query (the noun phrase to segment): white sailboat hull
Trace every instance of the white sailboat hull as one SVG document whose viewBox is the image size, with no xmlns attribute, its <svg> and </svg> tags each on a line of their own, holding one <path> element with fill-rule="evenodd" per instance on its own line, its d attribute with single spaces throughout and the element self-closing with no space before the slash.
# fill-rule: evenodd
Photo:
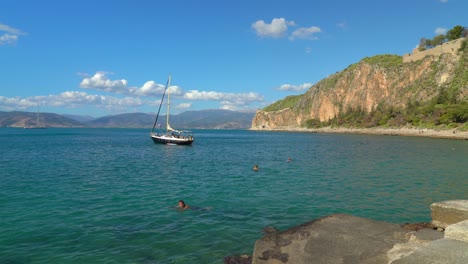
<svg viewBox="0 0 468 264">
<path fill-rule="evenodd" d="M 181 136 L 167 135 L 163 134 L 163 135 L 155 133 L 151 133 L 151 137 L 155 144 L 156 143 L 166 144 L 185 145 L 191 145 L 193 142 L 193 137 L 191 136 Z"/>
</svg>

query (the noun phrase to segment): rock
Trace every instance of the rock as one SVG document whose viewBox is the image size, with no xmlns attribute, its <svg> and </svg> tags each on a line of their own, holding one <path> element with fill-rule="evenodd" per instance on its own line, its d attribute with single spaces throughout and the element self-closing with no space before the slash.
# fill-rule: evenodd
<svg viewBox="0 0 468 264">
<path fill-rule="evenodd" d="M 449 225 L 457 223 L 468 219 L 468 200 L 450 200 L 452 201 L 447 201 L 435 203 L 434 202 L 431 206 L 432 224 L 437 227 L 445 228 Z"/>
<path fill-rule="evenodd" d="M 445 238 L 450 239 L 456 240 L 468 243 L 468 220 L 465 220 L 449 226 L 445 229 Z M 468 247 L 467 250 L 468 252 Z"/>
<path fill-rule="evenodd" d="M 433 218 L 431 223 L 395 224 L 377 221 L 345 214 L 335 214 L 323 217 L 283 231 L 279 231 L 272 227 L 264 227 L 264 237 L 256 241 L 253 254 L 248 260 L 253 264 L 301 264 L 305 263 L 368 264 L 463 264 L 468 263 L 468 200 L 457 200 L 431 204 Z M 251 263 L 249 262 L 228 262 L 225 258 L 225 263 Z"/>
<path fill-rule="evenodd" d="M 277 264 L 292 263 L 296 264 L 309 263 L 383 263 L 388 264 L 390 259 L 398 259 L 402 253 L 409 254 L 418 247 L 425 244 L 434 239 L 439 239 L 443 235 L 430 228 L 423 228 L 427 225 L 420 225 L 417 232 L 396 224 L 377 221 L 344 214 L 334 214 L 294 227 L 283 232 L 271 233 L 256 241 L 252 260 L 252 264 Z M 428 233 L 419 236 L 416 234 L 423 230 Z M 399 244 L 400 248 L 393 249 L 395 244 Z M 410 242 L 410 246 L 404 246 Z"/>
<path fill-rule="evenodd" d="M 417 248 L 409 254 L 400 258 L 390 263 L 392 264 L 464 264 L 468 263 L 468 244 L 463 242 L 447 239 L 439 239 L 431 242 L 424 246 Z"/>
<path fill-rule="evenodd" d="M 232 256 L 228 256 L 224 258 L 224 263 L 227 264 L 251 264 L 252 262 L 252 256 L 246 255 L 234 255 Z"/>
<path fill-rule="evenodd" d="M 401 226 L 404 228 L 411 231 L 417 231 L 423 229 L 429 228 L 433 229 L 435 228 L 433 224 L 431 223 L 424 222 L 422 223 L 407 223 Z"/>
</svg>

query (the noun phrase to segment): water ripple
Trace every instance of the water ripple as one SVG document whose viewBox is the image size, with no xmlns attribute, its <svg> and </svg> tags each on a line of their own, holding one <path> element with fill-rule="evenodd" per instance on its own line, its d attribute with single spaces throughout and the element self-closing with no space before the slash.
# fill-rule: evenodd
<svg viewBox="0 0 468 264">
<path fill-rule="evenodd" d="M 151 142 L 146 131 L 135 129 L 51 129 L 44 131 L 29 131 L 10 129 L 0 129 L 0 145 L 7 150 L 0 157 L 0 263 L 222 263 L 223 256 L 239 253 L 251 253 L 255 240 L 262 236 L 262 227 L 269 226 L 284 229 L 331 213 L 342 212 L 396 223 L 426 221 L 430 219 L 429 205 L 433 202 L 450 199 L 467 199 L 468 183 L 466 178 L 468 149 L 468 142 L 464 141 L 357 135 L 341 135 L 239 131 L 198 131 L 197 142 L 191 147 L 156 145 Z M 184 199 L 193 209 L 181 211 L 174 208 L 179 199 Z M 253 164 L 259 164 L 260 171 L 252 171 Z M 286 162 L 287 157 L 293 157 L 293 162 Z"/>
</svg>

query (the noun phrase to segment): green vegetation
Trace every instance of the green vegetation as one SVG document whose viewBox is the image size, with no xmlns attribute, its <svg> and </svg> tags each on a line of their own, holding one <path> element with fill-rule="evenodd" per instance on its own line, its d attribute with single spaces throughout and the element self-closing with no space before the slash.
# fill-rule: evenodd
<svg viewBox="0 0 468 264">
<path fill-rule="evenodd" d="M 456 68 L 454 72 L 453 79 L 449 88 L 449 90 L 453 93 L 457 94 L 459 91 L 460 87 L 464 87 L 464 86 L 468 85 L 468 45 L 466 45 L 466 39 L 462 44 L 460 51 L 462 51 L 464 55 L 460 57 L 459 64 L 457 68 Z"/>
<path fill-rule="evenodd" d="M 301 125 L 306 128 L 335 127 L 351 127 L 358 128 L 381 127 L 398 127 L 407 126 L 420 128 L 443 129 L 455 128 L 462 131 L 468 131 L 468 98 L 466 98 L 466 89 L 468 85 L 468 47 L 466 39 L 462 44 L 459 53 L 460 57 L 454 69 L 450 69 L 450 76 L 442 81 L 448 69 L 443 56 L 438 60 L 432 61 L 429 69 L 411 82 L 406 84 L 407 86 L 396 91 L 401 98 L 409 98 L 404 106 L 396 106 L 383 101 L 370 111 L 353 106 L 346 109 L 340 106 L 340 114 L 326 121 L 321 121 L 317 119 L 308 119 Z M 366 57 L 361 62 L 374 66 L 385 68 L 385 72 L 393 77 L 397 77 L 421 64 L 423 60 L 404 64 L 401 56 L 395 55 L 378 55 L 371 57 Z M 425 48 L 431 47 L 462 37 L 468 37 L 468 29 L 461 26 L 456 26 L 444 35 L 437 36 L 433 39 L 421 41 Z M 348 68 L 317 83 L 317 89 L 323 92 L 334 88 L 341 78 L 351 79 L 357 64 L 352 64 Z M 266 108 L 265 112 L 297 107 L 300 97 L 289 97 Z M 304 100 L 302 107 L 303 107 L 311 102 Z"/>
<path fill-rule="evenodd" d="M 436 36 L 432 39 L 421 38 L 420 41 L 419 46 L 419 50 L 421 51 L 435 47 L 449 41 L 455 40 L 462 37 L 467 37 L 468 35 L 468 28 L 458 25 L 448 31 L 445 35 L 441 34 Z"/>
<path fill-rule="evenodd" d="M 362 60 L 362 61 L 372 65 L 376 65 L 387 68 L 392 68 L 397 67 L 403 64 L 403 60 L 402 56 L 385 54 L 386 55 L 379 55 L 371 57 L 367 57 Z"/>
<path fill-rule="evenodd" d="M 466 35 L 467 31 L 466 33 L 467 28 L 465 28 L 459 25 L 456 26 L 447 32 L 445 36 L 448 41 L 454 40 L 462 37 Z"/>
<path fill-rule="evenodd" d="M 463 55 L 461 56 L 457 67 L 454 71 L 453 78 L 445 87 L 438 87 L 435 81 L 437 73 L 441 71 L 445 66 L 438 61 L 433 63 L 432 70 L 404 90 L 417 94 L 421 87 L 425 89 L 438 89 L 437 96 L 425 102 L 420 102 L 415 99 L 410 99 L 405 106 L 399 108 L 381 103 L 376 108 L 369 112 L 364 109 L 358 108 L 350 108 L 343 111 L 337 116 L 327 121 L 322 122 L 317 119 L 310 119 L 304 122 L 303 126 L 309 128 L 317 128 L 331 126 L 363 128 L 376 127 L 392 127 L 411 126 L 423 128 L 432 128 L 441 129 L 456 128 L 460 130 L 468 131 L 468 100 L 461 96 L 461 89 L 468 86 L 468 46 L 465 42 L 462 46 Z M 394 67 L 399 65 L 399 56 L 385 55 L 363 59 L 364 62 L 375 65 L 382 65 L 388 67 Z"/>
<path fill-rule="evenodd" d="M 437 73 L 442 71 L 444 65 L 439 62 L 435 62 L 431 65 L 432 70 L 404 90 L 417 93 L 420 88 L 429 89 L 438 89 L 438 95 L 431 99 L 425 102 L 420 102 L 413 100 L 408 101 L 405 107 L 398 108 L 390 105 L 380 104 L 376 108 L 369 112 L 359 108 L 347 109 L 328 121 L 322 122 L 316 119 L 307 120 L 303 125 L 308 128 L 316 128 L 328 126 L 353 127 L 359 128 L 378 127 L 376 126 L 389 127 L 414 126 L 424 128 L 457 128 L 460 130 L 468 130 L 468 100 L 464 99 L 460 94 L 460 89 L 468 85 L 468 46 L 464 40 L 460 50 L 464 55 L 460 57 L 459 63 L 457 67 L 454 71 L 453 78 L 447 86 L 440 88 L 436 83 L 436 77 Z M 381 55 L 363 59 L 363 61 L 372 65 L 379 65 L 387 68 L 396 67 L 402 64 L 402 60 L 400 56 L 392 55 Z M 467 29 L 460 26 L 456 26 L 447 33 L 447 39 L 451 40 L 456 39 L 467 34 Z M 436 38 L 436 42 L 442 38 Z"/>
<path fill-rule="evenodd" d="M 300 100 L 302 97 L 302 95 L 295 95 L 293 96 L 289 96 L 282 100 L 280 100 L 270 105 L 263 109 L 263 111 L 269 112 L 282 110 L 288 108 L 292 108 L 297 105 Z"/>
<path fill-rule="evenodd" d="M 406 108 L 397 108 L 390 106 L 380 105 L 375 109 L 369 113 L 361 109 L 350 109 L 327 121 L 321 122 L 316 119 L 307 120 L 303 125 L 308 128 L 317 128 L 329 126 L 364 128 L 375 127 L 379 126 L 384 127 L 394 127 L 409 126 L 429 128 L 457 128 L 461 130 L 468 130 L 468 101 L 464 101 L 459 103 L 451 103 L 445 91 L 442 91 L 438 96 L 423 104 L 413 101 L 408 102 Z"/>
</svg>

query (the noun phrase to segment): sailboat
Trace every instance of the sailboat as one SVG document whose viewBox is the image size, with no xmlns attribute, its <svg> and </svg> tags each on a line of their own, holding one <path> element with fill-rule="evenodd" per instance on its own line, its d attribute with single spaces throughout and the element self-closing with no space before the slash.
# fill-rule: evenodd
<svg viewBox="0 0 468 264">
<path fill-rule="evenodd" d="M 46 129 L 46 126 L 40 122 L 39 117 L 39 108 L 36 114 L 36 125 L 34 126 L 25 126 L 24 129 Z"/>
<path fill-rule="evenodd" d="M 191 145 L 194 140 L 193 136 L 190 131 L 178 130 L 171 127 L 169 122 L 170 116 L 170 103 L 171 81 L 171 75 L 169 75 L 161 101 L 152 129 L 150 133 L 150 136 L 155 143 L 158 143 L 170 145 Z M 166 129 L 164 133 L 160 132 L 154 132 L 157 125 L 159 128 L 158 119 L 160 113 L 162 104 L 163 104 L 166 92 L 167 92 L 167 105 L 166 116 Z"/>
</svg>

